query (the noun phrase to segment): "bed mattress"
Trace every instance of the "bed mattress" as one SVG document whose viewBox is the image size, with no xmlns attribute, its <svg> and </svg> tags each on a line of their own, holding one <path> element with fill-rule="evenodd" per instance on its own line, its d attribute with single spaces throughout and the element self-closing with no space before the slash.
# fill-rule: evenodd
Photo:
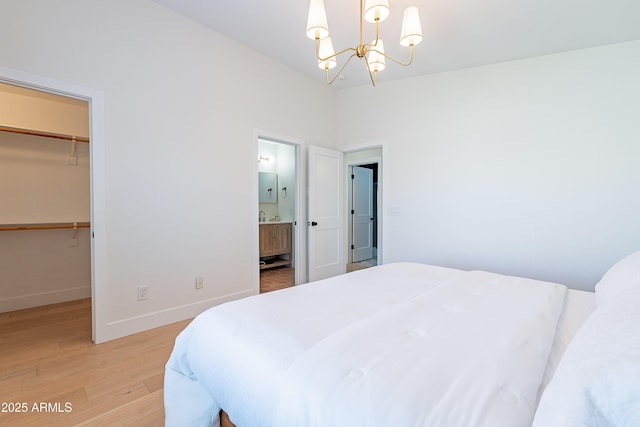
<svg viewBox="0 0 640 427">
<path fill-rule="evenodd" d="M 394 263 L 221 305 L 198 316 L 178 338 L 165 373 L 165 408 L 167 425 L 219 425 L 219 409 L 224 409 L 237 426 L 407 425 L 488 426 L 530 426 L 539 396 L 576 329 L 592 309 L 592 294 L 568 290 L 562 285 L 484 272 L 472 272 L 412 263 Z"/>
</svg>

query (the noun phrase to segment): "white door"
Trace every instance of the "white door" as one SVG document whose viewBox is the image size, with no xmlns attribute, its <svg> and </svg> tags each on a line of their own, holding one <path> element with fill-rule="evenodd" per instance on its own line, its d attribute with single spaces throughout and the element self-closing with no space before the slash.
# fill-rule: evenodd
<svg viewBox="0 0 640 427">
<path fill-rule="evenodd" d="M 352 209 L 351 213 L 352 227 L 352 261 L 357 262 L 373 258 L 373 222 L 374 218 L 373 211 L 373 170 L 359 166 L 354 166 L 352 169 L 351 181 L 352 185 Z"/>
<path fill-rule="evenodd" d="M 308 280 L 313 281 L 345 273 L 343 230 L 343 153 L 315 146 L 309 146 L 308 159 Z"/>
</svg>

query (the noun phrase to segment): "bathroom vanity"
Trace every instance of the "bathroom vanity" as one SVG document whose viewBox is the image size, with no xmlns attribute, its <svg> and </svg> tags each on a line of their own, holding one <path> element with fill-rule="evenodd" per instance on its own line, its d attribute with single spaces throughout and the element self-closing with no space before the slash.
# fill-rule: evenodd
<svg viewBox="0 0 640 427">
<path fill-rule="evenodd" d="M 259 245 L 260 269 L 271 268 L 284 265 L 291 265 L 292 259 L 292 224 L 283 222 L 268 222 L 259 224 Z"/>
</svg>

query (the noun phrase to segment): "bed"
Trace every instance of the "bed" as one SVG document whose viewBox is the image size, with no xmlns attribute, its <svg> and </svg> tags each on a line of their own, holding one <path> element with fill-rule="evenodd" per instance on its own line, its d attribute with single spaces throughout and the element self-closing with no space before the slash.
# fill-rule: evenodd
<svg viewBox="0 0 640 427">
<path fill-rule="evenodd" d="M 231 422 L 237 426 L 505 426 L 640 426 L 640 325 L 640 252 L 630 255 L 611 268 L 596 287 L 596 293 L 573 290 L 559 284 L 480 271 L 466 271 L 415 263 L 391 263 L 296 287 L 234 301 L 213 308 L 199 315 L 177 338 L 165 371 L 165 415 L 167 426 L 217 426 Z"/>
</svg>

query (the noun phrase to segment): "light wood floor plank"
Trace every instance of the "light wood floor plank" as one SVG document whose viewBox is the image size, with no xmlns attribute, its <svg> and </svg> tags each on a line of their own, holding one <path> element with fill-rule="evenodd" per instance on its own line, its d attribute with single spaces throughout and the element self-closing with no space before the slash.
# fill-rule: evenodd
<svg viewBox="0 0 640 427">
<path fill-rule="evenodd" d="M 143 427 L 160 426 L 164 426 L 164 417 L 163 394 L 161 389 L 129 404 L 124 405 L 79 424 L 77 425 L 82 427 L 115 425 L 120 426 L 139 426 Z"/>
<path fill-rule="evenodd" d="M 190 322 L 185 321 L 97 345 L 91 343 L 91 299 L 70 302 L 0 314 L 0 402 L 26 403 L 27 413 L 0 413 L 0 425 L 27 427 L 32 426 L 104 426 L 108 425 L 129 426 L 164 426 L 163 386 L 164 368 L 177 336 Z M 65 413 L 67 401 L 71 410 Z M 46 404 L 41 412 L 40 402 Z"/>
</svg>

